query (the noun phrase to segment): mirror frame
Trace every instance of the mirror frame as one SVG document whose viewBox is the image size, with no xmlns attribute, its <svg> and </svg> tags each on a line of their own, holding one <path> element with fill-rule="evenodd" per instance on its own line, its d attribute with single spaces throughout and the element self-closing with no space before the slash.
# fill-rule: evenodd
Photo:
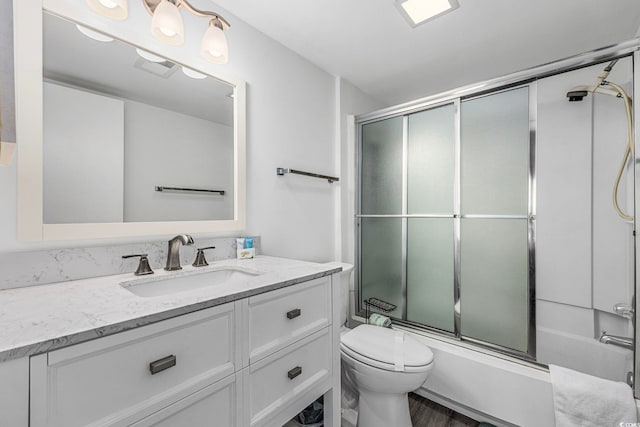
<svg viewBox="0 0 640 427">
<path fill-rule="evenodd" d="M 83 3 L 77 6 L 70 6 L 55 0 L 14 0 L 15 97 L 17 153 L 17 237 L 19 241 L 70 240 L 154 236 L 187 233 L 221 233 L 242 232 L 246 225 L 246 82 L 228 76 L 218 77 L 199 66 L 172 58 L 164 53 L 159 54 L 180 65 L 185 65 L 234 87 L 234 218 L 229 220 L 145 222 L 62 224 L 45 224 L 43 220 L 43 21 L 43 13 L 48 12 L 74 22 L 84 23 L 70 16 L 69 9 L 87 6 Z M 108 20 L 98 16 L 95 21 L 86 24 L 91 28 L 100 19 Z M 132 44 L 121 37 L 115 36 L 119 40 Z M 149 46 L 139 46 L 148 51 Z"/>
</svg>

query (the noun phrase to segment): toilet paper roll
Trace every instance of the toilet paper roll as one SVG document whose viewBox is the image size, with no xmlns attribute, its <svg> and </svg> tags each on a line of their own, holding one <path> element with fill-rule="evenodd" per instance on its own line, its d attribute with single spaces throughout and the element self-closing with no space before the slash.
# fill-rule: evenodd
<svg viewBox="0 0 640 427">
<path fill-rule="evenodd" d="M 389 317 L 382 315 L 378 313 L 374 313 L 370 315 L 368 323 L 372 325 L 384 327 L 390 327 L 391 325 L 391 320 Z"/>
</svg>

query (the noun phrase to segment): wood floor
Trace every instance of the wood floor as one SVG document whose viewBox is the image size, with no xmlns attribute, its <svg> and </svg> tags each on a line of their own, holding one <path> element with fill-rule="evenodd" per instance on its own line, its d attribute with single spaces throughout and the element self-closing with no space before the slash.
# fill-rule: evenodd
<svg viewBox="0 0 640 427">
<path fill-rule="evenodd" d="M 464 427 L 471 426 L 475 427 L 479 426 L 479 422 L 458 413 L 452 410 L 413 393 L 409 393 L 409 403 L 411 419 L 414 427 Z"/>
</svg>

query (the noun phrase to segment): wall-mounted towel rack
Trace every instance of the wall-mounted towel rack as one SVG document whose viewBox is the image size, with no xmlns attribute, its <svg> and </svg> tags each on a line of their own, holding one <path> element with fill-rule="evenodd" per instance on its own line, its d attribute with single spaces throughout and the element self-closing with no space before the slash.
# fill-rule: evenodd
<svg viewBox="0 0 640 427">
<path fill-rule="evenodd" d="M 156 186 L 154 191 L 161 192 L 193 192 L 207 194 L 215 193 L 221 195 L 225 195 L 225 190 L 198 189 L 192 188 L 169 187 L 163 186 Z"/>
<path fill-rule="evenodd" d="M 339 178 L 325 175 L 307 172 L 302 171 L 293 169 L 283 168 L 277 168 L 277 175 L 281 176 L 287 173 L 290 173 L 302 175 L 318 178 L 325 179 L 330 183 L 334 182 L 339 181 Z"/>
</svg>

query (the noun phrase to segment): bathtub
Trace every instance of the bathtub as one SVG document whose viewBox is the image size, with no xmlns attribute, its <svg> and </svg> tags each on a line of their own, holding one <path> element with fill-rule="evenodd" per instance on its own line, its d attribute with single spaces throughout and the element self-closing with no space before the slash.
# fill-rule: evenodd
<svg viewBox="0 0 640 427">
<path fill-rule="evenodd" d="M 459 343 L 455 344 L 407 329 L 396 327 L 408 331 L 415 338 L 431 348 L 435 357 L 435 365 L 427 380 L 416 393 L 420 395 L 479 421 L 489 422 L 497 426 L 526 426 L 538 427 L 555 425 L 554 409 L 552 389 L 548 370 L 533 365 L 529 365 L 498 357 L 465 347 Z"/>
</svg>

